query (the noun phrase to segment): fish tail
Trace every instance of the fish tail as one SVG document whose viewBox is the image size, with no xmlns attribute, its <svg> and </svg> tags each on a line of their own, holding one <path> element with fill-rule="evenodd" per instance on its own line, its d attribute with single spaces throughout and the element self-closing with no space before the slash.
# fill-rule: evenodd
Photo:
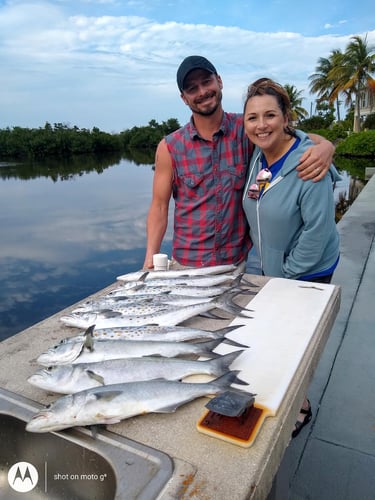
<svg viewBox="0 0 375 500">
<path fill-rule="evenodd" d="M 211 382 L 210 383 L 217 391 L 217 393 L 221 393 L 230 388 L 231 384 L 235 383 L 238 384 L 245 385 L 249 385 L 248 383 L 243 381 L 236 376 L 240 373 L 240 370 L 232 370 L 234 371 L 229 371 L 223 375 L 215 379 Z"/>
<path fill-rule="evenodd" d="M 232 300 L 233 296 L 237 294 L 237 292 L 233 292 L 229 291 L 225 292 L 220 296 L 215 299 L 212 303 L 218 308 L 223 310 L 235 316 L 239 316 L 249 318 L 251 317 L 244 314 L 243 313 L 244 310 L 250 311 L 249 310 L 237 304 Z"/>
<path fill-rule="evenodd" d="M 234 351 L 215 359 L 208 360 L 202 362 L 209 364 L 212 369 L 213 369 L 213 373 L 219 376 L 227 373 L 231 365 L 245 350 L 237 350 L 239 351 Z M 241 381 L 241 385 L 246 384 Z M 235 383 L 240 383 L 239 381 Z"/>
</svg>

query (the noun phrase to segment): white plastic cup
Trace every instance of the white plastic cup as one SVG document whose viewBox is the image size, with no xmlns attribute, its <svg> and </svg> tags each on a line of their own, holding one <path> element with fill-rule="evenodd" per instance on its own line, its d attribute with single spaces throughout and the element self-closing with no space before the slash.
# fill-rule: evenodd
<svg viewBox="0 0 375 500">
<path fill-rule="evenodd" d="M 159 271 L 164 271 L 168 270 L 168 264 L 169 264 L 168 260 L 168 256 L 169 255 L 160 253 L 158 254 L 154 254 L 153 257 L 153 262 L 154 270 Z"/>
</svg>

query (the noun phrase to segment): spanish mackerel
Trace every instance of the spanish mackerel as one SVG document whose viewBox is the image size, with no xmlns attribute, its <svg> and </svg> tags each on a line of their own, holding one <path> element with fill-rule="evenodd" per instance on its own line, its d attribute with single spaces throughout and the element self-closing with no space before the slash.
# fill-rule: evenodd
<svg viewBox="0 0 375 500">
<path fill-rule="evenodd" d="M 193 383 L 174 381 L 160 380 L 114 384 L 90 389 L 61 397 L 44 409 L 35 414 L 25 427 L 28 432 L 43 432 L 56 431 L 75 426 L 83 426 L 101 424 L 112 424 L 134 416 L 149 413 L 167 413 L 174 412 L 180 406 L 200 397 L 220 394 L 229 389 L 232 383 L 237 383 L 237 371 L 232 371 L 208 383 Z"/>
<path fill-rule="evenodd" d="M 219 358 L 202 361 L 189 360 L 174 358 L 152 357 L 107 360 L 102 362 L 86 363 L 52 366 L 39 370 L 28 378 L 28 383 L 45 390 L 63 394 L 69 394 L 94 387 L 112 384 L 123 383 L 162 378 L 168 380 L 180 380 L 189 376 L 203 374 L 217 377 L 226 373 L 233 361 L 244 351 L 240 350 L 229 353 Z"/>
<path fill-rule="evenodd" d="M 113 290 L 106 295 L 106 297 L 115 297 L 119 296 L 124 297 L 129 297 L 141 295 L 146 296 L 153 296 L 161 294 L 165 295 L 198 297 L 213 297 L 221 295 L 233 287 L 232 285 L 210 286 L 206 287 L 200 286 L 170 285 L 165 285 L 156 287 L 152 286 L 148 287 L 143 283 L 131 288 L 125 288 L 121 286 Z"/>
<path fill-rule="evenodd" d="M 70 342 L 83 341 L 86 334 L 91 334 L 96 340 L 107 339 L 118 339 L 137 340 L 141 341 L 145 340 L 172 341 L 176 342 L 198 340 L 223 339 L 223 342 L 233 344 L 231 340 L 225 337 L 227 334 L 244 325 L 234 325 L 213 331 L 204 330 L 185 326 L 166 326 L 148 325 L 137 327 L 124 327 L 96 329 L 94 324 L 86 330 L 83 334 L 65 338 L 60 343 Z"/>
<path fill-rule="evenodd" d="M 145 279 L 166 278 L 172 278 L 184 276 L 198 276 L 216 274 L 227 273 L 235 270 L 237 266 L 233 265 L 219 265 L 217 266 L 211 266 L 196 268 L 189 268 L 164 271 L 156 271 L 152 270 L 148 271 L 141 271 L 128 273 L 117 277 L 117 280 L 122 281 L 138 281 L 145 276 Z"/>
<path fill-rule="evenodd" d="M 214 286 L 228 282 L 232 282 L 242 275 L 225 274 L 201 276 L 200 275 L 194 276 L 183 276 L 172 278 L 156 278 L 154 279 L 126 282 L 121 286 L 125 289 L 129 289 L 141 286 L 143 283 L 146 287 L 165 286 L 175 286 L 179 285 L 188 286 Z"/>
<path fill-rule="evenodd" d="M 215 297 L 201 297 L 173 296 L 169 295 L 159 295 L 151 297 L 147 296 L 143 298 L 118 300 L 109 299 L 97 300 L 75 308 L 72 313 L 77 315 L 87 313 L 99 313 L 105 311 L 112 311 L 128 316 L 135 316 L 158 313 L 158 312 L 167 311 L 170 306 L 186 306 L 199 304 L 215 300 Z M 234 315 L 236 311 L 239 315 L 244 308 L 239 306 L 232 301 L 232 297 L 238 292 L 228 292 L 221 303 L 220 308 Z"/>
<path fill-rule="evenodd" d="M 179 342 L 153 341 L 113 340 L 109 339 L 103 340 L 95 340 L 87 336 L 82 342 L 74 342 L 60 343 L 41 354 L 37 359 L 37 363 L 46 366 L 61 364 L 91 362 L 99 362 L 111 359 L 118 359 L 139 357 L 146 356 L 162 356 L 167 357 L 188 356 L 192 355 L 197 356 L 204 356 L 210 358 L 214 358 L 220 356 L 211 351 L 223 341 L 223 339 L 213 340 L 197 343 Z"/>
<path fill-rule="evenodd" d="M 128 312 L 133 308 L 139 308 L 141 303 L 146 308 L 148 304 L 153 307 L 158 306 L 162 307 L 164 304 L 171 305 L 178 305 L 185 306 L 209 301 L 213 299 L 212 297 L 204 297 L 164 294 L 159 294 L 151 296 L 146 294 L 142 294 L 131 297 L 123 296 L 106 296 L 93 300 L 87 301 L 75 308 L 72 312 L 94 312 L 105 309 L 109 309 L 122 312 Z"/>
<path fill-rule="evenodd" d="M 85 329 L 94 324 L 99 328 L 107 328 L 129 326 L 160 325 L 165 326 L 174 326 L 188 319 L 216 308 L 222 309 L 236 316 L 249 317 L 242 312 L 240 306 L 233 307 L 228 301 L 228 297 L 222 296 L 212 301 L 183 307 L 178 307 L 170 306 L 164 311 L 157 312 L 152 314 L 137 315 L 131 316 L 123 315 L 115 311 L 102 311 L 95 313 L 84 313 L 80 314 L 74 313 L 61 317 L 60 320 L 66 325 Z"/>
</svg>

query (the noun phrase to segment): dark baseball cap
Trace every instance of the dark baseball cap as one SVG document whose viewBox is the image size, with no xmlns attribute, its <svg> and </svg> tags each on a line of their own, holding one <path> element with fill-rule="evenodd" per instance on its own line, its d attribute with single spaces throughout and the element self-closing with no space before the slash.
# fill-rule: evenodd
<svg viewBox="0 0 375 500">
<path fill-rule="evenodd" d="M 184 81 L 188 74 L 193 70 L 198 69 L 202 69 L 214 74 L 217 74 L 216 68 L 214 67 L 212 63 L 202 56 L 193 55 L 186 57 L 180 65 L 177 72 L 177 81 L 178 87 L 181 92 L 183 91 Z"/>
</svg>

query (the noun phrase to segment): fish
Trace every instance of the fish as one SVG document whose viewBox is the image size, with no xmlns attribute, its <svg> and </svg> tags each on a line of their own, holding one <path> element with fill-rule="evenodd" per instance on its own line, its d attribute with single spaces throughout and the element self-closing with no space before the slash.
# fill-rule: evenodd
<svg viewBox="0 0 375 500">
<path fill-rule="evenodd" d="M 153 314 L 129 315 L 124 315 L 119 312 L 108 310 L 90 313 L 73 313 L 60 317 L 60 321 L 66 325 L 85 329 L 94 324 L 99 328 L 108 328 L 130 326 L 159 325 L 166 326 L 175 326 L 188 319 L 216 308 L 222 309 L 236 316 L 251 318 L 242 312 L 245 309 L 229 301 L 227 296 L 222 296 L 211 301 L 182 307 L 172 306 L 167 306 L 165 310 L 152 313 Z"/>
<path fill-rule="evenodd" d="M 193 375 L 203 374 L 213 376 L 220 376 L 227 372 L 230 366 L 244 351 L 238 350 L 214 359 L 200 361 L 175 358 L 151 357 L 106 360 L 102 362 L 69 364 L 70 365 L 57 365 L 39 370 L 28 378 L 28 382 L 32 385 L 45 390 L 63 394 L 69 394 L 94 387 L 112 384 L 123 383 L 162 378 L 168 380 L 180 380 Z"/>
<path fill-rule="evenodd" d="M 89 336 L 81 342 L 71 342 L 58 344 L 50 348 L 38 356 L 37 363 L 45 366 L 89 362 L 99 362 L 111 359 L 132 358 L 146 356 L 162 356 L 166 357 L 189 356 L 204 356 L 210 358 L 221 356 L 211 351 L 220 344 L 224 339 L 212 340 L 198 343 L 180 342 L 154 341 L 113 340 L 109 339 L 103 340 L 95 340 Z M 241 344 L 237 344 L 243 347 L 248 347 Z"/>
<path fill-rule="evenodd" d="M 233 345 L 233 341 L 225 336 L 234 330 L 244 325 L 232 325 L 213 331 L 205 330 L 184 326 L 166 326 L 148 325 L 137 327 L 124 327 L 96 329 L 95 325 L 91 325 L 84 333 L 75 336 L 67 337 L 61 340 L 60 343 L 80 341 L 84 340 L 85 335 L 90 331 L 94 338 L 98 340 L 105 339 L 118 339 L 137 340 L 141 341 L 146 340 L 171 341 L 179 342 L 197 340 L 223 339 L 223 342 Z"/>
<path fill-rule="evenodd" d="M 193 297 L 168 295 L 164 296 L 158 295 L 151 298 L 146 296 L 143 300 L 140 296 L 135 300 L 130 299 L 120 300 L 98 300 L 91 304 L 86 304 L 86 306 L 78 307 L 72 310 L 72 314 L 78 315 L 88 313 L 99 313 L 108 311 L 117 312 L 124 316 L 134 316 L 150 314 L 167 311 L 169 306 L 186 306 L 199 304 L 216 300 L 211 297 Z M 233 302 L 232 297 L 228 290 L 226 300 L 221 303 L 220 308 L 232 314 L 235 310 L 240 312 L 244 309 Z M 237 293 L 233 292 L 234 296 Z"/>
<path fill-rule="evenodd" d="M 116 288 L 109 292 L 106 297 L 110 298 L 119 296 L 126 297 L 142 295 L 144 296 L 151 295 L 175 296 L 206 297 L 215 297 L 221 295 L 230 290 L 253 296 L 257 292 L 248 288 L 260 288 L 246 279 L 242 274 L 240 274 L 226 284 L 222 283 L 207 286 L 203 286 L 203 282 L 189 284 L 183 283 L 178 284 L 176 281 L 170 282 L 166 280 L 160 281 L 157 287 L 154 280 L 149 283 L 145 282 L 129 283 Z"/>
<path fill-rule="evenodd" d="M 122 300 L 117 297 L 115 299 L 98 299 L 90 303 L 84 304 L 73 309 L 71 313 L 79 314 L 89 312 L 98 312 L 108 310 L 119 312 L 124 315 L 152 314 L 152 313 L 166 310 L 168 306 L 172 305 L 177 306 L 184 306 L 193 305 L 214 300 L 210 297 L 193 297 L 172 295 L 156 295 L 151 298 L 149 295 L 141 295 L 134 298 L 126 298 Z"/>
<path fill-rule="evenodd" d="M 232 383 L 237 383 L 239 371 L 230 371 L 225 374 L 207 383 L 196 383 L 164 380 L 142 381 L 108 385 L 89 389 L 60 397 L 50 405 L 36 413 L 26 424 L 26 431 L 38 433 L 57 431 L 76 426 L 90 426 L 100 424 L 113 424 L 134 416 L 150 413 L 169 413 L 174 412 L 181 406 L 200 397 L 218 395 L 228 390 Z"/>
<path fill-rule="evenodd" d="M 133 272 L 118 276 L 116 279 L 120 281 L 138 281 L 142 278 L 146 279 L 165 278 L 172 278 L 184 276 L 189 276 L 206 275 L 226 273 L 236 270 L 236 266 L 231 264 L 227 265 L 209 266 L 197 268 L 189 268 L 164 271 L 156 271 L 152 270 L 148 271 L 141 271 Z"/>
<path fill-rule="evenodd" d="M 137 281 L 126 282 L 121 286 L 125 289 L 137 288 L 143 285 L 147 287 L 172 286 L 182 285 L 185 286 L 214 286 L 235 280 L 239 277 L 233 274 L 227 274 L 223 274 L 202 276 L 182 276 L 173 278 L 164 277 L 166 278 L 158 278 L 141 280 Z"/>
<path fill-rule="evenodd" d="M 165 295 L 199 297 L 213 297 L 221 295 L 230 289 L 232 285 L 212 286 L 206 286 L 208 287 L 198 286 L 172 285 L 165 285 L 157 287 L 149 286 L 142 284 L 137 287 L 125 288 L 121 286 L 112 290 L 106 295 L 110 297 L 123 296 L 130 297 L 139 295 L 146 296 Z"/>
</svg>

